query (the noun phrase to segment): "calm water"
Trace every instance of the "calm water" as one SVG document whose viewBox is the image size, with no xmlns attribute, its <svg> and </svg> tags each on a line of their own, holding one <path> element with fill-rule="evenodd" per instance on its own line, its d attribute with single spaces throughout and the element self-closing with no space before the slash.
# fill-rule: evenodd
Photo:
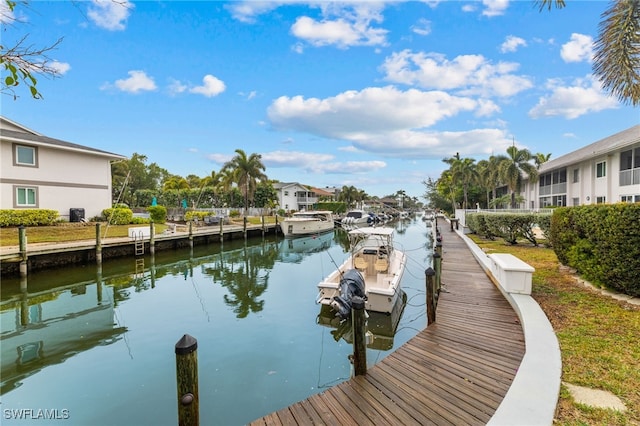
<svg viewBox="0 0 640 426">
<path fill-rule="evenodd" d="M 143 260 L 125 259 L 105 262 L 100 272 L 94 265 L 30 274 L 27 283 L 4 278 L 1 297 L 1 364 L 2 424 L 145 425 L 177 424 L 177 406 L 174 345 L 186 333 L 198 339 L 200 410 L 201 425 L 241 425 L 305 398 L 349 378 L 352 370 L 347 358 L 352 351 L 349 331 L 341 328 L 315 304 L 316 284 L 347 257 L 345 232 L 338 230 L 318 237 L 289 240 L 274 237 L 227 242 L 184 251 L 162 252 Z M 366 353 L 369 365 L 375 364 L 426 326 L 424 299 L 424 269 L 431 261 L 424 222 L 417 220 L 396 223 L 396 246 L 405 249 L 409 258 L 402 284 L 408 300 L 394 337 L 389 318 L 373 314 L 369 326 L 377 337 Z M 36 417 L 46 408 L 48 415 L 67 420 L 14 420 L 18 414 Z"/>
</svg>

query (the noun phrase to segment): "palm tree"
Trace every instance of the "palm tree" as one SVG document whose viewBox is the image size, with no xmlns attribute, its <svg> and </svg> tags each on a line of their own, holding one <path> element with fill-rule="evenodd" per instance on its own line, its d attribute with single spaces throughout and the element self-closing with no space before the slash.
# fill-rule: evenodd
<svg viewBox="0 0 640 426">
<path fill-rule="evenodd" d="M 519 149 L 514 145 L 507 148 L 508 157 L 500 163 L 500 171 L 499 175 L 501 180 L 508 185 L 511 195 L 511 208 L 516 208 L 516 192 L 519 192 L 522 181 L 526 172 L 531 183 L 536 182 L 538 178 L 538 172 L 535 166 L 528 162 L 534 158 L 527 149 Z"/>
<path fill-rule="evenodd" d="M 594 73 L 602 83 L 604 90 L 617 97 L 620 102 L 636 106 L 640 104 L 640 0 L 619 0 L 610 3 L 610 7 L 602 14 L 602 20 L 599 25 L 599 35 L 594 44 L 594 61 L 592 67 Z M 564 0 L 535 0 L 541 10 L 546 7 L 550 10 L 553 4 L 558 8 L 562 8 L 566 5 Z"/>
<path fill-rule="evenodd" d="M 238 186 L 244 192 L 244 200 L 245 216 L 249 205 L 249 199 L 253 197 L 258 181 L 266 180 L 267 176 L 263 173 L 266 169 L 261 160 L 261 155 L 254 153 L 248 156 L 242 149 L 235 149 L 236 155 L 228 162 L 224 164 L 222 169 L 230 171 L 230 175 Z"/>
<path fill-rule="evenodd" d="M 533 159 L 537 169 L 539 170 L 539 169 L 541 165 L 549 160 L 551 156 L 551 153 L 545 154 L 540 153 L 536 153 Z"/>
<path fill-rule="evenodd" d="M 341 190 L 339 197 L 341 201 L 346 202 L 347 208 L 351 208 L 351 206 L 357 201 L 358 193 L 358 189 L 353 186 L 348 186 L 344 185 Z"/>
<path fill-rule="evenodd" d="M 468 201 L 468 195 L 469 185 L 479 182 L 480 178 L 476 167 L 475 160 L 470 158 L 465 158 L 461 159 L 457 153 L 454 157 L 442 160 L 450 166 L 451 175 L 454 185 L 461 185 L 463 189 L 463 209 L 467 209 Z"/>
</svg>

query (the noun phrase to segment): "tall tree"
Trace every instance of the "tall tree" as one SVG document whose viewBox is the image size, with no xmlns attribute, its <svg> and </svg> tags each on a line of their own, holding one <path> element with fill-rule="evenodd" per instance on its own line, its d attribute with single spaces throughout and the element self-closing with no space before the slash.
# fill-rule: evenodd
<svg viewBox="0 0 640 426">
<path fill-rule="evenodd" d="M 267 176 L 263 173 L 266 169 L 261 159 L 261 155 L 254 153 L 248 156 L 242 149 L 235 149 L 236 155 L 222 167 L 229 171 L 235 182 L 244 194 L 244 199 L 245 215 L 249 205 L 249 199 L 252 199 L 258 182 L 266 180 Z"/>
<path fill-rule="evenodd" d="M 546 154 L 540 153 L 536 153 L 533 159 L 537 169 L 539 170 L 541 165 L 548 161 L 549 161 L 550 158 L 552 154 L 550 153 Z"/>
<path fill-rule="evenodd" d="M 469 187 L 473 184 L 479 183 L 480 178 L 476 167 L 475 160 L 470 158 L 460 158 L 459 154 L 453 157 L 442 160 L 450 166 L 451 175 L 454 185 L 460 185 L 463 190 L 463 209 L 468 209 L 468 199 Z"/>
<path fill-rule="evenodd" d="M 538 176 L 537 168 L 530 162 L 533 158 L 530 152 L 526 149 L 519 149 L 514 145 L 507 148 L 507 160 L 500 162 L 500 178 L 508 187 L 511 194 L 511 208 L 517 208 L 516 197 L 516 192 L 520 192 L 521 183 L 526 172 L 531 183 L 537 182 Z"/>
</svg>

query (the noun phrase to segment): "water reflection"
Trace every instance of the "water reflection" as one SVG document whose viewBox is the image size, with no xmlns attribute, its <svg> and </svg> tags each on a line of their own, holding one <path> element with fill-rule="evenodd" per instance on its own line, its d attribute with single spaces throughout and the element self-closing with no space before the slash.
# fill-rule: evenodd
<svg viewBox="0 0 640 426">
<path fill-rule="evenodd" d="M 109 345 L 120 339 L 126 328 L 114 325 L 114 305 L 103 300 L 112 300 L 113 289 L 103 286 L 98 274 L 97 282 L 86 282 L 63 286 L 48 290 L 29 292 L 27 278 L 22 279 L 20 283 L 21 293 L 5 296 L 0 304 L 1 344 L 1 374 L 2 378 L 0 394 L 4 394 L 20 386 L 20 382 L 47 366 L 61 363 L 73 355 L 100 345 Z"/>
<path fill-rule="evenodd" d="M 255 239 L 227 241 L 181 250 L 156 252 L 154 256 L 103 261 L 102 267 L 90 265 L 31 274 L 27 280 L 3 279 L 0 298 L 1 350 L 1 391 L 4 408 L 60 407 L 69 410 L 75 424 L 175 424 L 177 413 L 175 397 L 175 363 L 173 345 L 185 332 L 198 338 L 200 378 L 201 418 L 203 424 L 243 424 L 322 390 L 324 386 L 348 379 L 351 367 L 346 357 L 352 352 L 348 331 L 334 326 L 332 317 L 324 319 L 316 302 L 317 283 L 348 255 L 348 240 L 343 229 L 324 234 L 293 239 L 271 236 Z M 398 321 L 370 316 L 369 327 L 376 337 L 368 351 L 374 351 L 367 359 L 374 363 L 424 327 L 424 224 L 404 223 L 405 234 L 395 242 L 403 245 L 410 258 L 401 284 L 410 299 Z M 87 386 L 89 378 L 100 385 Z"/>
</svg>

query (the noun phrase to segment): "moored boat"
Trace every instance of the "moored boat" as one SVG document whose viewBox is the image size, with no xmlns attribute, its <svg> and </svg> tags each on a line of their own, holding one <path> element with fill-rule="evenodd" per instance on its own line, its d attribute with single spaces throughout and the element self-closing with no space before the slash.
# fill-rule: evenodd
<svg viewBox="0 0 640 426">
<path fill-rule="evenodd" d="M 319 292 L 316 302 L 331 306 L 339 317 L 343 319 L 349 315 L 351 307 L 351 297 L 356 296 L 365 297 L 365 309 L 375 312 L 391 313 L 401 291 L 400 285 L 407 258 L 404 252 L 394 247 L 393 242 L 394 229 L 386 227 L 368 227 L 351 230 L 348 235 L 350 242 L 351 252 L 348 258 L 333 272 L 318 284 Z"/>
<path fill-rule="evenodd" d="M 280 227 L 284 236 L 291 236 L 308 235 L 326 232 L 334 228 L 334 220 L 332 211 L 319 210 L 317 211 L 300 211 L 295 213 L 290 217 L 285 219 L 280 223 Z"/>
</svg>

